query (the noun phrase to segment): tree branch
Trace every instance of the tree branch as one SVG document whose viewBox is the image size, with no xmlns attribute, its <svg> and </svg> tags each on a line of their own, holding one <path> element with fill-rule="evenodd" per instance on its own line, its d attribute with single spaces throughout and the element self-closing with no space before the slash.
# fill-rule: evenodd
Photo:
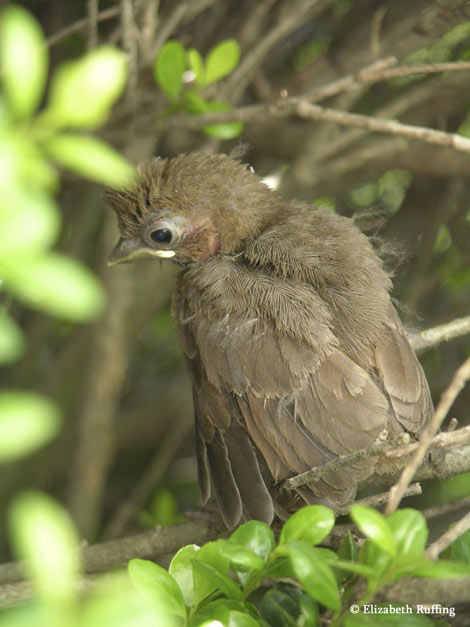
<svg viewBox="0 0 470 627">
<path fill-rule="evenodd" d="M 450 340 L 461 336 L 470 334 L 470 316 L 455 319 L 447 323 L 415 333 L 408 334 L 408 338 L 414 350 L 419 351 L 429 347 L 436 346 L 442 342 Z"/>
<path fill-rule="evenodd" d="M 468 530 L 470 529 L 470 512 L 469 512 L 463 516 L 463 517 L 426 549 L 425 554 L 428 558 L 433 560 L 437 559 L 440 553 L 444 551 L 451 544 Z"/>
<path fill-rule="evenodd" d="M 396 510 L 405 491 L 423 460 L 432 442 L 432 440 L 448 413 L 455 399 L 462 389 L 470 377 L 470 357 L 459 367 L 450 384 L 443 394 L 439 403 L 431 420 L 425 428 L 421 437 L 421 440 L 414 455 L 403 471 L 397 483 L 390 489 L 390 499 L 385 510 L 386 515 L 390 514 Z M 456 434 L 454 432 L 448 435 L 451 436 Z"/>
</svg>

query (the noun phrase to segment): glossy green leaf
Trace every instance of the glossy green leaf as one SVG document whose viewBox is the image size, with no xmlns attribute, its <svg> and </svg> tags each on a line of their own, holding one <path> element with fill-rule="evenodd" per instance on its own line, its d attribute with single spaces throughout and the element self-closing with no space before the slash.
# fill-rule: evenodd
<svg viewBox="0 0 470 627">
<path fill-rule="evenodd" d="M 94 128 L 104 123 L 109 115 L 110 109 L 121 93 L 125 85 L 127 72 L 126 58 L 124 53 L 116 48 L 108 46 L 102 46 L 92 51 L 85 56 L 75 61 L 69 61 L 63 64 L 57 69 L 52 78 L 48 108 L 44 113 L 44 117 L 52 125 L 77 127 L 82 128 Z"/>
<path fill-rule="evenodd" d="M 128 569 L 132 581 L 138 590 L 153 604 L 157 605 L 163 613 L 170 614 L 186 618 L 186 609 L 181 591 L 177 583 L 171 575 L 164 569 L 158 565 L 150 561 L 139 559 L 134 559 L 129 562 Z"/>
<path fill-rule="evenodd" d="M 59 254 L 50 254 L 43 256 L 31 258 L 12 257 L 5 266 L 5 281 L 9 290 L 16 296 L 34 308 L 71 320 L 86 320 L 96 317 L 102 310 L 104 303 L 104 294 L 101 286 L 97 279 L 83 266 L 74 260 Z"/>
<path fill-rule="evenodd" d="M 452 560 L 460 561 L 470 565 L 470 530 L 468 530 L 454 541 L 450 546 L 450 556 Z"/>
<path fill-rule="evenodd" d="M 251 520 L 238 527 L 232 534 L 229 541 L 243 546 L 256 554 L 266 560 L 275 547 L 275 540 L 273 532 L 269 526 L 262 522 Z"/>
<path fill-rule="evenodd" d="M 79 568 L 78 538 L 71 521 L 65 510 L 49 497 L 38 492 L 28 492 L 23 494 L 14 501 L 9 512 L 9 528 L 16 557 L 23 560 L 34 586 L 41 597 L 53 600 L 72 599 L 76 594 L 76 584 Z"/>
<path fill-rule="evenodd" d="M 358 551 L 357 546 L 351 531 L 348 530 L 346 535 L 343 540 L 338 550 L 338 557 L 344 560 L 357 561 L 358 557 Z"/>
<path fill-rule="evenodd" d="M 225 555 L 221 553 L 220 548 L 221 543 L 217 541 L 215 542 L 209 542 L 203 545 L 195 557 L 193 562 L 194 582 L 194 603 L 196 606 L 204 599 L 217 589 L 217 584 L 203 575 L 201 575 L 201 571 L 194 568 L 195 561 L 202 561 L 210 566 L 223 575 L 228 573 L 230 565 L 230 559 Z"/>
<path fill-rule="evenodd" d="M 280 555 L 276 553 L 274 559 L 270 559 L 264 571 L 263 576 L 275 579 L 294 578 L 295 574 L 293 570 L 291 561 L 287 554 L 287 549 L 286 551 L 286 555 Z"/>
<path fill-rule="evenodd" d="M 401 509 L 395 512 L 386 518 L 387 524 L 392 531 L 398 555 L 413 556 L 421 556 L 425 548 L 428 535 L 428 531 L 426 521 L 424 517 L 418 510 L 409 509 Z"/>
<path fill-rule="evenodd" d="M 470 565 L 462 562 L 442 560 L 434 561 L 424 558 L 408 557 L 403 559 L 398 558 L 394 564 L 391 574 L 395 580 L 408 576 L 412 576 L 428 578 L 447 578 L 470 577 Z"/>
<path fill-rule="evenodd" d="M 64 134 L 55 136 L 44 143 L 44 148 L 51 157 L 61 165 L 91 180 L 122 188 L 131 186 L 136 177 L 136 170 L 127 160 L 109 145 L 94 137 L 82 135 Z"/>
<path fill-rule="evenodd" d="M 17 117 L 22 118 L 29 117 L 37 109 L 43 94 L 47 72 L 48 60 L 47 47 L 43 33 L 39 25 L 30 13 L 20 6 L 16 5 L 8 5 L 2 12 L 0 18 L 0 73 L 3 85 L 12 110 Z"/>
<path fill-rule="evenodd" d="M 262 570 L 265 563 L 264 559 L 252 551 L 243 547 L 243 546 L 232 542 L 226 541 L 221 547 L 221 552 L 229 558 L 232 563 L 241 566 L 243 566 L 250 570 Z"/>
<path fill-rule="evenodd" d="M 175 40 L 170 40 L 163 46 L 156 59 L 154 66 L 154 76 L 156 81 L 159 86 L 167 95 L 171 101 L 177 101 L 181 93 L 183 85 L 183 75 L 186 69 L 186 53 L 182 44 Z"/>
<path fill-rule="evenodd" d="M 19 189 L 14 202 L 9 211 L 0 211 L 0 258 L 10 254 L 22 251 L 29 255 L 45 250 L 51 246 L 57 238 L 60 226 L 60 213 L 50 196 L 40 191 L 25 188 Z"/>
<path fill-rule="evenodd" d="M 395 544 L 395 539 L 391 529 L 388 525 L 384 516 L 374 509 L 360 504 L 356 504 L 351 507 L 350 511 L 350 515 L 355 524 L 357 525 L 363 534 L 384 551 L 394 557 L 397 552 Z"/>
<path fill-rule="evenodd" d="M 180 588 L 183 596 L 184 602 L 187 607 L 192 607 L 194 604 L 194 583 L 192 562 L 199 550 L 199 546 L 192 544 L 183 547 L 177 552 L 171 561 L 169 568 L 169 572 L 175 580 Z"/>
<path fill-rule="evenodd" d="M 189 67 L 194 73 L 196 86 L 197 85 L 200 87 L 205 84 L 205 69 L 203 60 L 199 52 L 194 48 L 190 48 L 187 53 L 187 58 Z"/>
<path fill-rule="evenodd" d="M 337 582 L 334 574 L 331 568 L 317 552 L 314 548 L 304 542 L 295 540 L 288 543 L 287 547 L 292 563 L 294 571 L 305 590 L 311 597 L 325 606 L 332 609 L 338 610 L 341 604 Z"/>
<path fill-rule="evenodd" d="M 22 331 L 12 318 L 8 315 L 4 309 L 0 309 L 0 365 L 8 363 L 20 357 L 23 352 L 25 343 Z M 2 447 L 2 444 L 0 440 L 0 451 Z M 0 452 L 0 459 L 2 456 Z"/>
<path fill-rule="evenodd" d="M 281 531 L 279 543 L 281 545 L 294 540 L 302 540 L 312 545 L 319 544 L 330 532 L 334 525 L 334 515 L 331 509 L 321 505 L 312 505 L 302 508 L 295 513 L 285 522 Z"/>
<path fill-rule="evenodd" d="M 60 424 L 58 408 L 52 401 L 38 394 L 24 391 L 8 391 L 0 394 L 0 460 L 4 462 L 13 460 L 28 454 L 46 443 L 57 434 Z"/>
<path fill-rule="evenodd" d="M 229 598 L 237 600 L 243 600 L 243 593 L 239 586 L 227 575 L 220 572 L 210 565 L 197 559 L 193 560 L 193 570 L 196 574 L 205 579 L 212 584 L 213 590 L 219 590 Z"/>
<path fill-rule="evenodd" d="M 228 39 L 213 47 L 207 55 L 206 62 L 205 84 L 209 84 L 215 82 L 228 75 L 238 64 L 240 56 L 240 49 L 236 40 Z"/>
</svg>

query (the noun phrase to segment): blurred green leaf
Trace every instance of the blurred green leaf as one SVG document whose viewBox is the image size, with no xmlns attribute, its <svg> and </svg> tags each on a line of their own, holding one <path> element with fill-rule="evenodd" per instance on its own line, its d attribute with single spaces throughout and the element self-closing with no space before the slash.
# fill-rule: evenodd
<svg viewBox="0 0 470 627">
<path fill-rule="evenodd" d="M 57 434 L 60 424 L 58 408 L 52 401 L 40 395 L 30 392 L 29 391 L 6 391 L 0 394 L 0 460 L 4 462 L 13 460 L 28 454 L 40 447 L 51 439 Z"/>
<path fill-rule="evenodd" d="M 275 547 L 275 541 L 273 532 L 267 524 L 258 521 L 250 520 L 239 527 L 231 534 L 230 541 L 243 546 L 262 558 L 265 562 Z"/>
<path fill-rule="evenodd" d="M 391 529 L 387 524 L 386 519 L 379 512 L 372 508 L 364 505 L 356 504 L 351 507 L 350 512 L 351 518 L 365 536 L 371 539 L 370 540 L 384 551 L 394 557 L 397 553 L 394 536 Z"/>
<path fill-rule="evenodd" d="M 434 251 L 438 254 L 442 253 L 449 249 L 452 243 L 452 238 L 449 230 L 447 226 L 443 224 L 441 224 L 438 231 L 434 245 Z"/>
<path fill-rule="evenodd" d="M 174 39 L 166 42 L 156 58 L 154 66 L 154 76 L 156 81 L 159 86 L 167 95 L 171 101 L 177 101 L 182 90 L 183 84 L 183 75 L 186 69 L 186 53 L 182 44 Z"/>
<path fill-rule="evenodd" d="M 388 581 L 395 581 L 402 578 L 411 576 L 427 578 L 455 578 L 464 576 L 469 578 L 470 574 L 470 565 L 462 562 L 454 561 L 449 561 L 441 559 L 437 561 L 432 561 L 424 557 L 408 556 L 399 556 L 394 562 L 387 573 Z"/>
<path fill-rule="evenodd" d="M 188 64 L 190 68 L 194 72 L 195 78 L 195 83 L 201 88 L 205 83 L 205 72 L 204 63 L 199 51 L 194 48 L 190 48 L 187 53 Z"/>
<path fill-rule="evenodd" d="M 422 555 L 425 547 L 428 535 L 426 520 L 419 511 L 408 508 L 398 510 L 386 518 L 387 525 L 392 530 L 398 555 L 402 555 L 412 557 L 418 557 Z"/>
<path fill-rule="evenodd" d="M 331 44 L 332 38 L 328 36 L 319 36 L 313 40 L 305 43 L 299 48 L 295 54 L 292 62 L 294 71 L 298 72 L 301 71 L 310 65 L 319 55 L 328 50 Z"/>
<path fill-rule="evenodd" d="M 160 608 L 161 612 L 186 618 L 186 609 L 181 591 L 177 583 L 171 575 L 164 569 L 151 561 L 139 559 L 132 559 L 128 565 L 129 574 L 135 586 L 149 602 L 156 605 Z"/>
<path fill-rule="evenodd" d="M 213 124 L 204 126 L 202 129 L 205 134 L 223 140 L 229 140 L 238 137 L 242 133 L 244 126 L 241 122 L 226 122 L 228 123 Z"/>
<path fill-rule="evenodd" d="M 60 213 L 53 200 L 49 195 L 38 190 L 34 191 L 27 188 L 19 188 L 14 202 L 9 211 L 0 211 L 0 260 L 10 254 L 22 251 L 28 255 L 43 251 L 50 247 L 56 240 L 60 226 Z"/>
<path fill-rule="evenodd" d="M 447 554 L 442 553 L 441 557 L 466 563 L 466 564 L 470 564 L 470 530 L 468 530 L 454 541 L 447 550 Z"/>
<path fill-rule="evenodd" d="M 125 85 L 127 72 L 125 54 L 116 48 L 107 46 L 97 48 L 78 60 L 65 62 L 57 69 L 52 78 L 48 106 L 43 115 L 45 120 L 53 126 L 67 126 L 85 128 L 95 128 L 105 122 L 109 114 L 111 107 L 121 93 Z"/>
<path fill-rule="evenodd" d="M 321 505 L 312 505 L 300 509 L 296 512 L 285 522 L 281 531 L 279 543 L 281 545 L 294 540 L 303 540 L 309 544 L 315 545 L 321 542 L 330 532 L 334 525 L 334 515 L 331 509 Z"/>
<path fill-rule="evenodd" d="M 26 568 L 39 595 L 46 600 L 59 601 L 75 598 L 76 593 L 76 585 L 79 568 L 78 538 L 69 516 L 64 509 L 48 496 L 38 492 L 27 492 L 18 497 L 13 503 L 9 512 L 9 528 L 16 557 L 23 560 Z"/>
<path fill-rule="evenodd" d="M 377 197 L 377 185 L 374 181 L 369 183 L 366 183 L 357 187 L 350 192 L 350 197 L 354 204 L 358 206 L 363 207 L 369 206 L 374 203 Z"/>
<path fill-rule="evenodd" d="M 174 496 L 173 492 L 166 488 L 159 488 L 154 494 L 150 505 L 151 513 L 153 520 L 153 526 L 158 525 L 170 525 L 182 521 L 183 517 L 179 512 L 175 496 Z"/>
<path fill-rule="evenodd" d="M 12 318 L 11 318 L 3 308 L 0 311 L 0 365 L 13 361 L 19 357 L 20 357 L 24 349 L 24 338 L 21 330 Z M 0 452 L 3 444 L 0 441 Z M 2 457 L 1 452 L 0 457 Z"/>
<path fill-rule="evenodd" d="M 358 558 L 358 552 L 356 543 L 354 539 L 350 530 L 349 529 L 341 544 L 338 550 L 338 557 L 344 560 L 348 560 L 354 562 L 356 562 Z"/>
<path fill-rule="evenodd" d="M 206 59 L 206 63 L 205 84 L 209 84 L 215 82 L 228 75 L 238 64 L 240 56 L 240 49 L 236 40 L 232 39 L 227 39 L 212 48 L 209 52 Z"/>
<path fill-rule="evenodd" d="M 135 168 L 123 157 L 109 145 L 94 137 L 83 135 L 63 134 L 54 136 L 43 144 L 48 154 L 60 164 L 91 180 L 123 188 L 130 186 L 135 179 Z"/>
<path fill-rule="evenodd" d="M 457 133 L 467 138 L 470 138 L 470 113 L 467 113 L 467 114 L 462 122 L 459 126 L 457 130 Z"/>
<path fill-rule="evenodd" d="M 183 596 L 184 602 L 187 607 L 192 607 L 194 604 L 194 584 L 192 562 L 199 550 L 199 546 L 192 544 L 183 547 L 178 551 L 172 559 L 169 568 L 169 572 L 178 584 Z"/>
<path fill-rule="evenodd" d="M 101 285 L 88 269 L 68 257 L 58 254 L 51 254 L 32 258 L 14 257 L 8 258 L 8 264 L 4 264 L 5 273 L 4 278 L 9 290 L 20 299 L 33 307 L 67 319 L 80 321 L 94 318 L 102 310 L 104 303 L 104 295 Z"/>
<path fill-rule="evenodd" d="M 31 115 L 38 106 L 42 97 L 46 80 L 48 61 L 47 47 L 43 33 L 39 25 L 30 13 L 20 6 L 12 4 L 3 9 L 0 18 L 0 75 L 9 101 L 14 114 L 19 118 L 25 118 Z"/>
<path fill-rule="evenodd" d="M 334 197 L 324 196 L 322 197 L 315 198 L 312 204 L 317 207 L 320 207 L 334 211 L 336 208 L 336 201 Z"/>
<path fill-rule="evenodd" d="M 309 545 L 301 541 L 294 540 L 288 543 L 287 547 L 295 573 L 307 593 L 314 599 L 327 607 L 338 611 L 341 605 L 338 587 L 336 579 L 331 567 L 327 565 L 319 553 Z"/>
<path fill-rule="evenodd" d="M 377 198 L 382 206 L 388 211 L 392 213 L 396 212 L 401 206 L 406 195 L 407 190 L 412 180 L 411 174 L 407 170 L 397 169 L 386 171 L 379 179 L 376 190 Z"/>
</svg>

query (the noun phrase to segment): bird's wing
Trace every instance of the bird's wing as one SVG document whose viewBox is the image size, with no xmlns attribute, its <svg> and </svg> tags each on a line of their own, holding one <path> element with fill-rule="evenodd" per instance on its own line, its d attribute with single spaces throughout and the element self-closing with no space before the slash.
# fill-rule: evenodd
<svg viewBox="0 0 470 627">
<path fill-rule="evenodd" d="M 428 384 L 421 366 L 404 333 L 403 327 L 394 308 L 390 303 L 390 311 L 389 322 L 376 349 L 376 364 L 385 390 L 388 394 L 397 419 L 407 431 L 419 436 L 433 410 Z"/>
<path fill-rule="evenodd" d="M 389 405 L 385 397 L 367 373 L 341 352 L 327 326 L 318 333 L 331 341 L 318 352 L 304 341 L 283 335 L 268 327 L 260 331 L 256 320 L 234 321 L 228 316 L 215 322 L 202 307 L 197 316 L 191 316 L 180 326 L 185 354 L 193 378 L 196 414 L 198 425 L 200 472 L 204 496 L 208 494 L 208 466 L 221 511 L 228 525 L 235 526 L 242 515 L 270 521 L 273 514 L 272 505 L 251 439 L 261 453 L 275 482 L 320 465 L 337 456 L 347 454 L 371 444 L 386 426 Z M 355 482 L 370 473 L 371 460 L 364 464 L 332 473 L 308 488 L 298 490 L 305 500 L 322 499 L 331 503 L 345 502 L 354 496 Z"/>
</svg>

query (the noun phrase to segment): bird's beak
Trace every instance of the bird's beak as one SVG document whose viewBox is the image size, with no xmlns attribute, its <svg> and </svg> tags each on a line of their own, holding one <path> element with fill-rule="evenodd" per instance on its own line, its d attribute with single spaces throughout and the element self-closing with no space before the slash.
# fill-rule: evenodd
<svg viewBox="0 0 470 627">
<path fill-rule="evenodd" d="M 136 237 L 128 239 L 121 238 L 111 253 L 108 262 L 108 266 L 113 266 L 117 264 L 131 262 L 140 258 L 171 258 L 175 256 L 175 251 L 154 249 L 146 246 L 141 239 Z"/>
</svg>

